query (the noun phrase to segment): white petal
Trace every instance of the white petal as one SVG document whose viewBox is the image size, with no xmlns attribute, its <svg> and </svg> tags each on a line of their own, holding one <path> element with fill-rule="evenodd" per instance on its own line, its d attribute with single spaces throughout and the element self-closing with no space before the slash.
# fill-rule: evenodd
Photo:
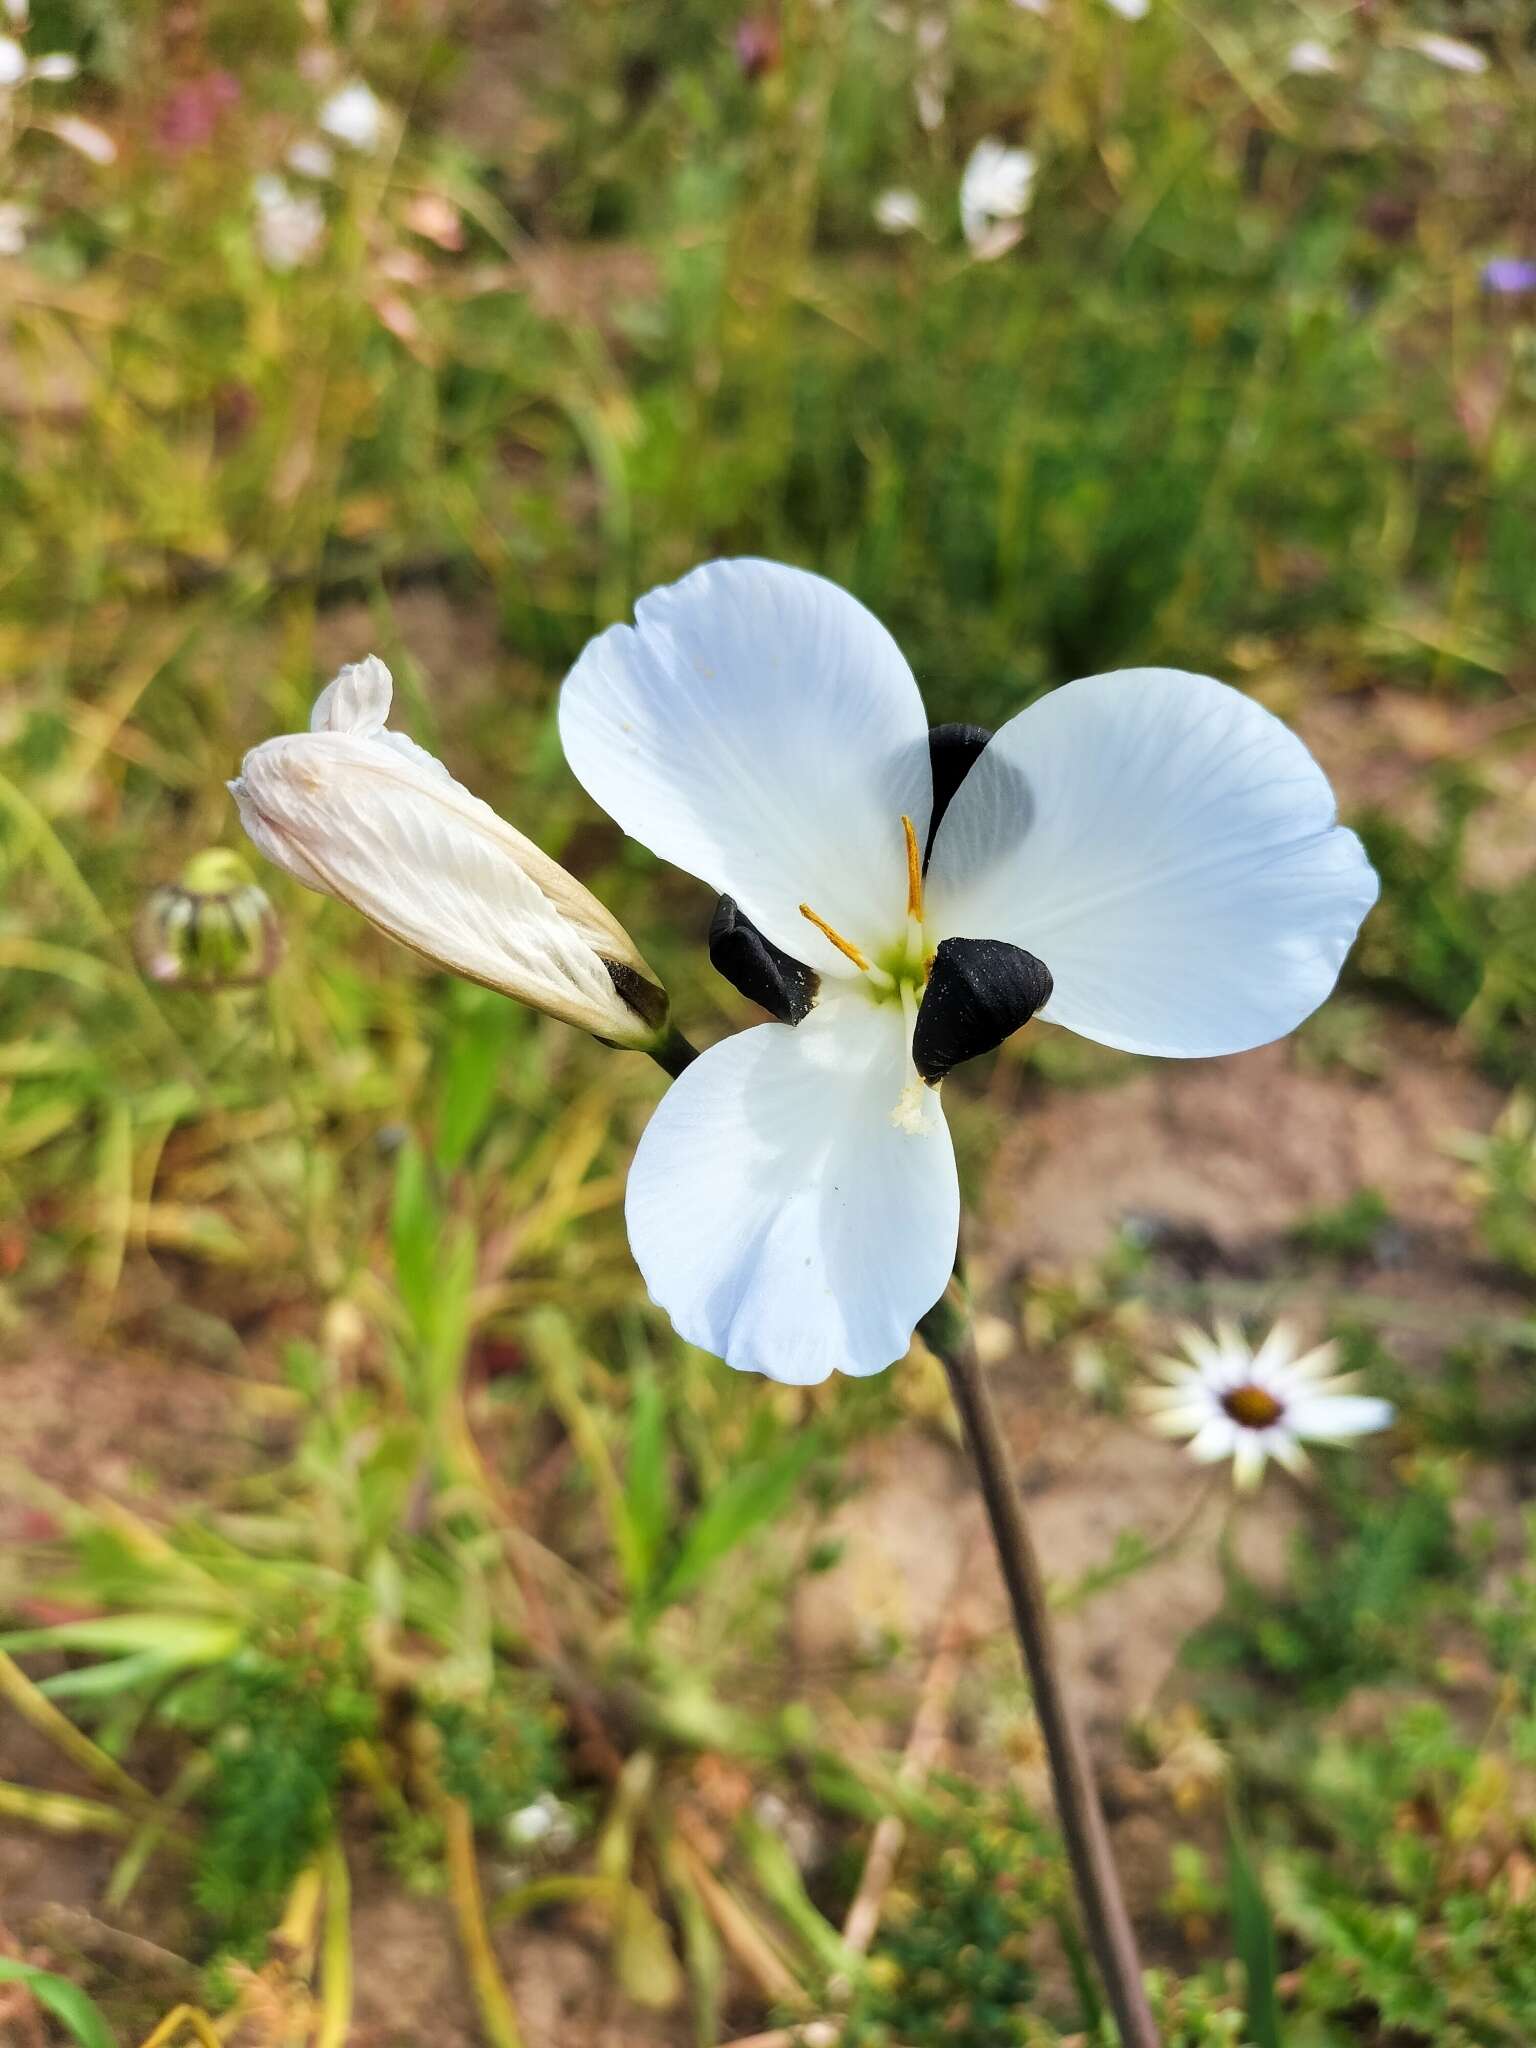
<svg viewBox="0 0 1536 2048">
<path fill-rule="evenodd" d="M 10 88 L 18 84 L 27 76 L 28 66 L 24 48 L 18 40 L 8 35 L 0 35 L 0 89 Z"/>
<path fill-rule="evenodd" d="M 1326 998 L 1378 884 L 1355 834 L 1339 826 L 1329 783 L 1301 742 L 1277 719 L 1237 691 L 1206 677 L 1152 668 L 1091 677 L 1054 691 L 1003 726 L 962 783 L 937 833 L 928 879 L 929 928 L 942 934 L 1004 938 L 1038 955 L 1056 982 L 1043 1017 L 1108 1045 L 1143 1054 L 1189 1057 L 1242 1051 L 1286 1034 Z"/>
<path fill-rule="evenodd" d="M 1240 1440 L 1239 1428 L 1223 1414 L 1210 1417 L 1188 1445 L 1189 1454 L 1199 1462 L 1210 1463 L 1235 1454 Z"/>
<path fill-rule="evenodd" d="M 1263 1474 L 1267 1456 L 1267 1447 L 1264 1441 L 1250 1432 L 1245 1431 L 1238 1437 L 1233 1452 L 1233 1478 L 1237 1487 L 1246 1490 L 1256 1485 Z"/>
<path fill-rule="evenodd" d="M 366 82 L 355 81 L 340 88 L 325 101 L 319 111 L 318 124 L 331 138 L 362 151 L 373 151 L 382 140 L 386 121 L 385 109 Z"/>
<path fill-rule="evenodd" d="M 916 683 L 889 633 L 849 595 L 820 577 L 778 564 L 742 560 L 711 563 L 639 601 L 635 627 L 616 626 L 589 644 L 563 685 L 560 732 L 570 766 L 595 801 L 652 851 L 736 898 L 749 918 L 777 944 L 822 972 L 845 976 L 849 964 L 798 913 L 804 901 L 857 946 L 882 945 L 901 935 L 906 891 L 902 814 L 912 817 L 921 843 L 932 802 L 926 721 Z"/>
<path fill-rule="evenodd" d="M 383 731 L 392 703 L 392 677 L 386 665 L 371 653 L 359 663 L 345 664 L 315 700 L 310 719 L 310 731 L 352 733 L 363 738 Z"/>
<path fill-rule="evenodd" d="M 306 885 L 350 903 L 385 932 L 437 964 L 618 1043 L 644 1044 L 651 1031 L 618 995 L 604 958 L 649 974 L 625 933 L 578 883 L 428 757 L 388 744 L 400 735 L 321 731 L 269 740 L 246 755 L 239 780 L 231 784 L 246 830 L 262 851 Z"/>
<path fill-rule="evenodd" d="M 684 1338 L 742 1369 L 800 1385 L 820 1382 L 832 1372 L 873 1374 L 905 1355 L 917 1320 L 941 1295 L 953 1266 L 958 1230 L 958 1192 L 952 1147 L 935 1091 L 926 1090 L 919 1128 L 899 1128 L 892 1113 L 910 1068 L 900 1011 L 843 991 L 830 996 L 796 1029 L 768 1023 L 712 1047 L 673 1084 L 649 1122 L 630 1174 L 626 1212 L 633 1252 L 651 1293 Z"/>
<path fill-rule="evenodd" d="M 32 67 L 32 77 L 38 81 L 55 83 L 72 81 L 79 73 L 78 60 L 66 52 L 48 53 L 37 59 Z"/>
<path fill-rule="evenodd" d="M 1393 1404 L 1379 1398 L 1362 1396 L 1320 1396 L 1313 1399 L 1302 1399 L 1291 1406 L 1286 1416 L 1287 1427 L 1300 1437 L 1316 1441 L 1338 1441 L 1389 1427 L 1396 1416 Z"/>
</svg>

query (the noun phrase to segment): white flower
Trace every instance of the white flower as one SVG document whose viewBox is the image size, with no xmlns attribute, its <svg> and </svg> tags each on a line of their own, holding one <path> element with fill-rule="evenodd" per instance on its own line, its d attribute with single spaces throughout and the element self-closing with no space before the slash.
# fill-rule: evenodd
<svg viewBox="0 0 1536 2048">
<path fill-rule="evenodd" d="M 936 1085 L 950 1064 L 997 1044 L 1030 1013 L 1131 1052 L 1190 1057 L 1244 1050 L 1287 1033 L 1326 997 L 1377 887 L 1356 835 L 1339 827 L 1329 785 L 1298 738 L 1252 700 L 1209 678 L 1150 668 L 1094 677 L 1054 690 L 988 738 L 974 727 L 929 729 L 915 681 L 894 640 L 858 602 L 819 576 L 763 561 L 714 562 L 638 603 L 635 627 L 616 626 L 588 645 L 563 688 L 559 724 L 569 763 L 592 797 L 650 849 L 726 893 L 711 941 L 716 961 L 782 1019 L 725 1039 L 683 1072 L 650 1120 L 630 1175 L 627 1214 L 633 1250 L 651 1292 L 684 1337 L 739 1367 L 797 1383 L 878 1371 L 906 1353 L 915 1323 L 940 1296 L 953 1266 L 959 1217 L 955 1164 Z"/>
<path fill-rule="evenodd" d="M 1459 39 L 1427 31 L 1408 38 L 1408 46 L 1440 67 L 1470 75 L 1481 75 L 1489 69 L 1488 58 L 1480 49 Z"/>
<path fill-rule="evenodd" d="M 378 148 L 385 132 L 386 118 L 384 106 L 368 85 L 361 81 L 352 81 L 326 98 L 319 111 L 318 122 L 322 130 L 333 139 L 361 152 L 371 152 Z"/>
<path fill-rule="evenodd" d="M 0 91 L 12 90 L 28 82 L 61 83 L 73 79 L 79 72 L 78 61 L 66 52 L 48 53 L 36 59 L 29 59 L 21 42 L 13 36 L 0 33 Z M 19 17 L 19 24 L 24 26 L 24 17 Z"/>
<path fill-rule="evenodd" d="M 1029 206 L 1037 168 L 1036 157 L 1027 150 L 1008 147 L 994 137 L 979 141 L 966 164 L 960 185 L 959 207 L 963 233 L 973 255 L 979 260 L 994 260 L 1016 245 L 1022 234 L 1022 219 Z"/>
<path fill-rule="evenodd" d="M 112 136 L 95 123 L 74 115 L 64 114 L 37 121 L 37 125 L 52 133 L 90 161 L 104 167 L 114 163 L 118 154 L 117 145 Z"/>
<path fill-rule="evenodd" d="M 1388 1401 L 1358 1394 L 1359 1375 L 1336 1373 L 1337 1345 L 1328 1342 L 1302 1354 L 1294 1326 L 1278 1321 L 1256 1352 L 1231 1322 L 1218 1321 L 1213 1336 L 1191 1325 L 1180 1332 L 1184 1355 L 1157 1360 L 1154 1367 L 1168 1384 L 1139 1390 L 1137 1397 L 1153 1428 L 1166 1435 L 1190 1438 L 1189 1453 L 1202 1463 L 1232 1458 L 1234 1482 L 1245 1488 L 1256 1484 L 1271 1456 L 1294 1473 L 1307 1466 L 1302 1441 L 1337 1443 L 1390 1426 L 1396 1412 Z"/>
<path fill-rule="evenodd" d="M 615 1043 L 639 1047 L 652 1045 L 665 1014 L 666 995 L 622 928 L 574 878 L 454 780 L 444 765 L 406 736 L 386 729 L 393 684 L 386 665 L 373 656 L 342 669 L 314 704 L 309 732 L 272 739 L 248 752 L 232 788 L 243 825 L 258 849 L 306 886 L 349 903 L 388 935 L 441 966 Z"/>
<path fill-rule="evenodd" d="M 21 255 L 25 249 L 32 216 L 30 208 L 19 202 L 0 201 L 0 257 L 15 257 Z"/>
<path fill-rule="evenodd" d="M 1287 68 L 1290 73 L 1301 76 L 1320 76 L 1336 73 L 1339 67 L 1336 57 L 1326 44 L 1316 38 L 1306 38 L 1292 45 L 1287 57 Z"/>
<path fill-rule="evenodd" d="M 1114 11 L 1124 19 L 1135 22 L 1144 19 L 1149 12 L 1150 0 L 1107 0 Z"/>
<path fill-rule="evenodd" d="M 296 192 L 279 175 L 268 173 L 253 180 L 252 193 L 256 213 L 255 230 L 257 245 L 265 262 L 273 271 L 288 272 L 308 262 L 318 250 L 325 234 L 325 213 L 319 199 L 313 194 Z"/>
<path fill-rule="evenodd" d="M 301 137 L 293 142 L 286 152 L 285 161 L 289 169 L 297 174 L 320 180 L 329 179 L 335 168 L 335 155 L 328 145 L 314 137 Z"/>
<path fill-rule="evenodd" d="M 908 188 L 892 188 L 879 195 L 874 208 L 874 218 L 878 227 L 885 233 L 895 235 L 917 230 L 922 227 L 924 218 L 923 204 L 918 194 Z"/>
</svg>

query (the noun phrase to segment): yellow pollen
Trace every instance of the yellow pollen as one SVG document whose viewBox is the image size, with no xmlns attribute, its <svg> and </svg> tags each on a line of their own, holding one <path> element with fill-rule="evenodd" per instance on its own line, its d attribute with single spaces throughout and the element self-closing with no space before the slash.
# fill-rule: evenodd
<svg viewBox="0 0 1536 2048">
<path fill-rule="evenodd" d="M 907 916 L 921 921 L 923 906 L 923 894 L 921 856 L 914 824 L 904 813 L 901 821 L 905 837 L 908 881 Z"/>
<path fill-rule="evenodd" d="M 861 972 L 871 972 L 871 963 L 857 947 L 838 933 L 803 901 L 798 907 L 800 914 L 820 930 L 832 945 L 854 964 Z"/>
</svg>

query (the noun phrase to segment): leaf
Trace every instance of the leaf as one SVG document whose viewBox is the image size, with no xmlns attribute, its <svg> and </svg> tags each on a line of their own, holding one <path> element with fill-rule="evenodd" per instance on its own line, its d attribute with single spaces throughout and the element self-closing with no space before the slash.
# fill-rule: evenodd
<svg viewBox="0 0 1536 2048">
<path fill-rule="evenodd" d="M 1281 2048 L 1280 2018 L 1276 1987 L 1278 1956 L 1275 1929 L 1263 1892 L 1242 1838 L 1235 1814 L 1228 1814 L 1228 1857 L 1230 1906 L 1234 1943 L 1246 1975 L 1248 2032 L 1256 2048 Z"/>
<path fill-rule="evenodd" d="M 37 2002 L 65 2026 L 81 2048 L 117 2048 L 114 2039 L 100 2010 L 84 1991 L 65 1978 L 11 1958 L 0 1957 L 0 1982 L 20 1982 L 25 1984 Z"/>
<path fill-rule="evenodd" d="M 639 1601 L 654 1579 L 671 1516 L 671 1497 L 667 1460 L 666 1406 L 663 1390 L 653 1367 L 647 1363 L 634 1372 L 629 1426 L 629 1453 L 624 1487 L 620 1544 L 621 1558 L 630 1592 Z"/>
<path fill-rule="evenodd" d="M 401 1147 L 397 1163 L 391 1220 L 391 1232 L 397 1288 L 418 1337 L 427 1337 L 432 1328 L 440 1218 L 421 1150 L 413 1140 Z"/>
<path fill-rule="evenodd" d="M 141 1612 L 72 1621 L 16 1632 L 0 1637 L 0 1648 L 13 1653 L 44 1649 L 130 1654 L 150 1654 L 172 1662 L 214 1662 L 232 1653 L 239 1641 L 239 1631 L 226 1620 L 161 1612 Z"/>
<path fill-rule="evenodd" d="M 792 1439 L 775 1453 L 754 1459 L 734 1470 L 704 1503 L 688 1528 L 680 1551 L 655 1598 L 658 1610 L 685 1596 L 735 1547 L 779 1514 L 792 1498 L 806 1469 L 820 1453 L 822 1447 L 819 1435 L 811 1433 Z"/>
<path fill-rule="evenodd" d="M 513 1011 L 505 1000 L 485 993 L 454 1030 L 448 1045 L 437 1119 L 437 1162 L 448 1173 L 462 1164 L 484 1129 L 494 1098 L 498 1072 L 503 1060 Z"/>
</svg>

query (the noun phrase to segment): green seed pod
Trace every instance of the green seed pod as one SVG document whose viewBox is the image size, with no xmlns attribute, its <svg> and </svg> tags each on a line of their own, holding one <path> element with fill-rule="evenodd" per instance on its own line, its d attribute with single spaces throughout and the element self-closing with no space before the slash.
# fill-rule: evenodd
<svg viewBox="0 0 1536 2048">
<path fill-rule="evenodd" d="M 254 985 L 271 976 L 281 955 L 281 932 L 273 906 L 240 856 L 224 848 L 211 848 L 189 860 L 177 881 L 154 889 L 141 911 L 135 935 L 139 963 L 146 976 L 164 984 L 205 991 Z"/>
</svg>

